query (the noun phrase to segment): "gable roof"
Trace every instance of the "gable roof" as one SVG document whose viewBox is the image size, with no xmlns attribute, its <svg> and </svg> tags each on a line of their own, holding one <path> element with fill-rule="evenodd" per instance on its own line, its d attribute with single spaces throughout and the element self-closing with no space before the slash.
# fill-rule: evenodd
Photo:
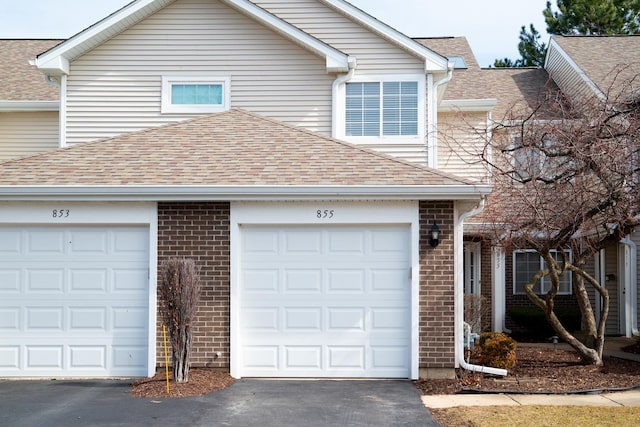
<svg viewBox="0 0 640 427">
<path fill-rule="evenodd" d="M 35 57 L 35 55 L 60 43 L 62 40 L 0 39 L 0 88 L 0 111 L 20 111 L 36 108 L 40 111 L 45 110 L 58 110 L 57 102 L 59 98 L 59 90 L 52 85 L 46 83 L 44 76 L 33 66 L 29 64 L 29 60 Z"/>
<path fill-rule="evenodd" d="M 52 76 L 56 76 L 69 73 L 69 65 L 72 61 L 117 35 L 175 1 L 176 0 L 135 0 L 124 7 L 88 28 L 77 34 L 58 46 L 38 56 L 34 61 L 35 65 L 45 73 Z M 356 65 L 352 58 L 336 49 L 293 26 L 247 0 L 219 0 L 219 1 L 253 19 L 297 44 L 326 60 L 327 72 L 345 72 Z"/>
<path fill-rule="evenodd" d="M 640 35 L 588 36 L 561 36 L 553 35 L 551 39 L 549 49 L 557 51 L 568 60 L 575 73 L 581 76 L 583 80 L 595 90 L 604 93 L 611 89 L 615 89 L 616 85 L 634 77 L 640 73 Z M 548 53 L 546 68 L 550 57 Z"/>
<path fill-rule="evenodd" d="M 413 164 L 242 110 L 232 110 L 128 134 L 105 140 L 82 144 L 0 164 L 0 198 L 25 198 L 50 195 L 131 195 L 151 199 L 207 197 L 242 198 L 249 194 L 276 196 L 307 195 L 339 197 L 379 197 L 395 199 L 440 199 L 477 198 L 489 192 L 490 188 L 440 171 Z"/>
<path fill-rule="evenodd" d="M 414 38 L 415 41 L 447 58 L 455 56 L 459 56 L 463 58 L 466 64 L 468 69 L 476 69 L 480 68 L 473 52 L 466 38 L 467 37 L 430 37 L 426 38 Z"/>
</svg>

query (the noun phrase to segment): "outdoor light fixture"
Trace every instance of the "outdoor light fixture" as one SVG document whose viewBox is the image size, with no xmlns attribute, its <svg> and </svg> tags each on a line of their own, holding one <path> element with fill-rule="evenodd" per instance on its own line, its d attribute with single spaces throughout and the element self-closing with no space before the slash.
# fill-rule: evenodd
<svg viewBox="0 0 640 427">
<path fill-rule="evenodd" d="M 439 245 L 439 238 L 440 230 L 436 223 L 434 222 L 430 230 L 430 245 L 435 248 Z"/>
</svg>

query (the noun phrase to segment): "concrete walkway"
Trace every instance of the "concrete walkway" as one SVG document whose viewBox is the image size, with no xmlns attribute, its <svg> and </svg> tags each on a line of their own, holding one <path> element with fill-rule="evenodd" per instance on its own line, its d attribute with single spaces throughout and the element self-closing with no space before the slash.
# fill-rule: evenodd
<svg viewBox="0 0 640 427">
<path fill-rule="evenodd" d="M 579 406 L 625 406 L 640 407 L 640 389 L 594 394 L 488 394 L 422 395 L 422 401 L 427 408 L 435 409 L 463 406 L 509 406 L 532 405 Z M 640 355 L 624 352 L 621 348 L 634 342 L 631 338 L 606 338 L 604 355 L 640 362 Z M 567 344 L 556 344 L 555 348 L 562 349 L 571 349 Z M 553 344 L 544 344 L 545 347 L 554 348 Z M 529 345 L 525 343 L 520 345 Z"/>
</svg>

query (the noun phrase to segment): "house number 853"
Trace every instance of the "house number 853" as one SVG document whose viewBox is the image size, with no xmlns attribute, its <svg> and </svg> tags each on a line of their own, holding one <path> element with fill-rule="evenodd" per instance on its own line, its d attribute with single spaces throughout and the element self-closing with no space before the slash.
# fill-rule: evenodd
<svg viewBox="0 0 640 427">
<path fill-rule="evenodd" d="M 59 209 L 55 209 L 53 210 L 52 211 L 52 217 L 55 218 L 68 218 L 70 214 L 70 210 L 68 209 L 63 209 L 57 210 Z"/>
</svg>

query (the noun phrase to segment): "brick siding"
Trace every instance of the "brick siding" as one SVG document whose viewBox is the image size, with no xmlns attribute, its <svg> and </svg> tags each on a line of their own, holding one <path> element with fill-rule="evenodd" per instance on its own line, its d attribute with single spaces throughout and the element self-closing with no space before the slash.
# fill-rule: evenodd
<svg viewBox="0 0 640 427">
<path fill-rule="evenodd" d="M 455 363 L 454 338 L 454 244 L 453 227 L 454 214 L 453 203 L 449 201 L 437 202 L 422 201 L 419 206 L 420 224 L 420 278 L 419 351 L 419 368 L 453 368 Z M 438 247 L 432 248 L 429 243 L 430 238 L 429 232 L 434 220 L 440 229 L 440 243 Z"/>
<path fill-rule="evenodd" d="M 160 202 L 158 206 L 158 265 L 170 257 L 179 257 L 192 258 L 200 268 L 200 276 L 202 289 L 200 306 L 194 328 L 191 362 L 194 367 L 211 367 L 228 368 L 230 359 L 230 204 L 225 202 L 184 202 L 176 203 Z M 162 318 L 158 317 L 157 361 L 159 366 L 164 366 L 164 353 L 161 340 Z M 216 352 L 222 352 L 220 359 L 215 357 Z"/>
</svg>

